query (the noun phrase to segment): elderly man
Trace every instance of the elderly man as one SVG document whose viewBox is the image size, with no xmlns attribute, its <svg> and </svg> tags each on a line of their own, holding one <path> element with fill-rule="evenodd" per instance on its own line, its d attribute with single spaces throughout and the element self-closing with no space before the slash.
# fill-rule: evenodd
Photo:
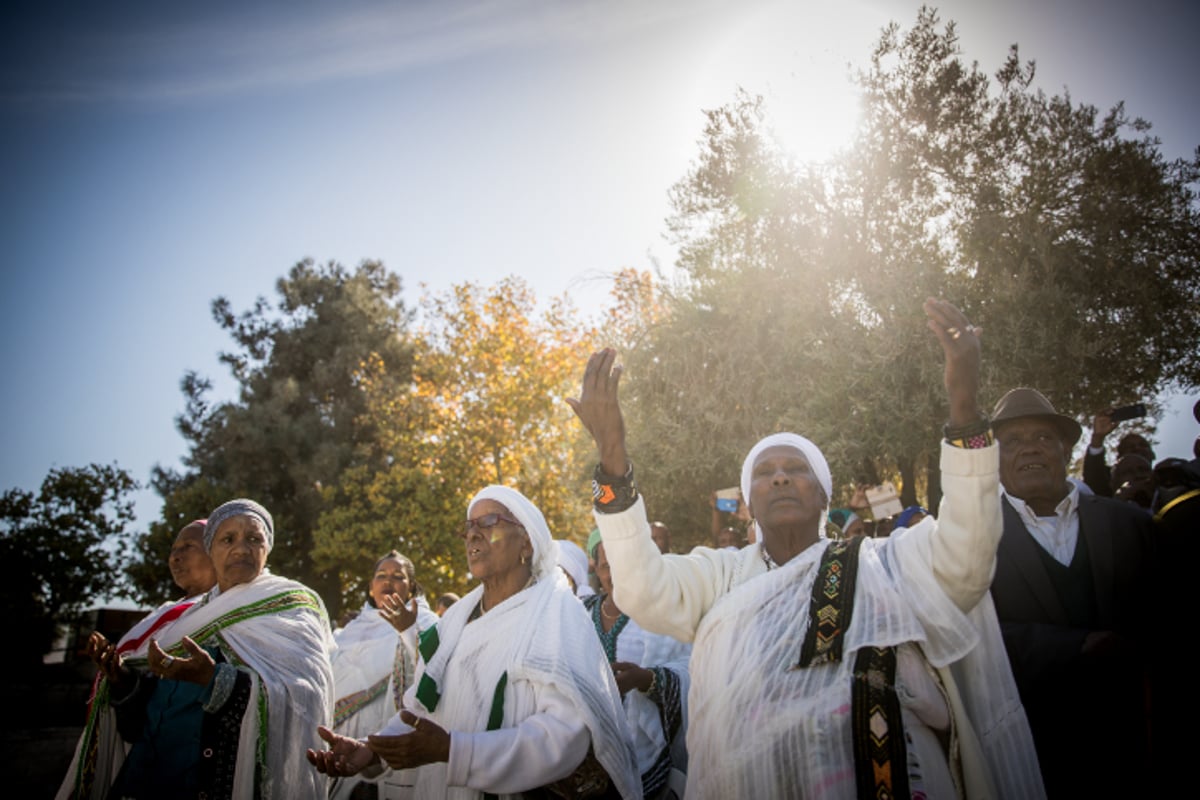
<svg viewBox="0 0 1200 800">
<path fill-rule="evenodd" d="M 1135 505 L 1095 496 L 1083 496 L 1067 478 L 1066 468 L 1082 429 L 1075 420 L 1057 413 L 1049 401 L 1034 389 L 1018 388 L 1004 395 L 993 410 L 992 421 L 1000 451 L 1000 474 L 1004 492 L 1004 530 L 991 591 L 1015 677 L 1032 727 L 1049 797 L 1138 796 L 1148 790 L 1147 754 L 1146 673 L 1150 651 L 1142 647 L 1157 612 L 1149 594 L 1151 519 Z"/>
<path fill-rule="evenodd" d="M 817 446 L 795 434 L 774 434 L 755 445 L 742 467 L 742 492 L 757 523 L 756 543 L 733 552 L 700 547 L 685 555 L 661 555 L 651 540 L 644 505 L 632 481 L 617 390 L 621 371 L 610 349 L 590 358 L 580 398 L 569 402 L 596 442 L 600 456 L 592 494 L 619 604 L 641 627 L 693 643 L 687 797 L 1041 797 L 1036 758 L 987 592 L 1001 527 L 996 447 L 976 404 L 979 361 L 978 332 L 953 305 L 930 299 L 924 307 L 946 357 L 945 379 L 952 412 L 942 453 L 944 500 L 938 521 L 931 518 L 891 538 L 832 543 L 821 534 L 833 486 L 827 463 Z"/>
</svg>

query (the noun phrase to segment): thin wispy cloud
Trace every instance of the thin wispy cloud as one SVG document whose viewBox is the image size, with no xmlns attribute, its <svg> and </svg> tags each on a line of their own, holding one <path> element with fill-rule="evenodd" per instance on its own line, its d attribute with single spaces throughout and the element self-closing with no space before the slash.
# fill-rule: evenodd
<svg viewBox="0 0 1200 800">
<path fill-rule="evenodd" d="M 468 3 L 410 3 L 346 4 L 300 11 L 293 4 L 272 10 L 229 8 L 212 15 L 147 20 L 106 21 L 96 24 L 55 21 L 61 27 L 33 31 L 45 38 L 24 48 L 24 54 L 9 57 L 0 75 L 0 101 L 9 106 L 50 106 L 75 103 L 174 103 L 306 86 L 317 83 L 384 76 L 482 55 L 576 44 L 586 38 L 620 35 L 660 23 L 682 11 L 671 3 L 650 10 L 625 2 L 558 3 L 480 0 Z"/>
</svg>

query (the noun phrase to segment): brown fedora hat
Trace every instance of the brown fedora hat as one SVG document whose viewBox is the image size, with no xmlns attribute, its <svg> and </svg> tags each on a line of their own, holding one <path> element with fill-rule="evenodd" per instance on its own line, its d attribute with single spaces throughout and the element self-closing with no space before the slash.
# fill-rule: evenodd
<svg viewBox="0 0 1200 800">
<path fill-rule="evenodd" d="M 1048 417 L 1059 430 L 1069 451 L 1082 435 L 1082 428 L 1078 422 L 1071 418 L 1058 413 L 1048 399 L 1035 389 L 1029 388 L 1015 388 L 1006 393 L 997 403 L 991 415 L 993 427 L 998 432 L 1004 422 L 1029 417 Z"/>
</svg>

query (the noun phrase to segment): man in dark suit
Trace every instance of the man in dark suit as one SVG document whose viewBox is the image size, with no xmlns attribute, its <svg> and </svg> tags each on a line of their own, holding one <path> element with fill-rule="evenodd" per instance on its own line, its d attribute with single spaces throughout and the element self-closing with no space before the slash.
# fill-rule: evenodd
<svg viewBox="0 0 1200 800">
<path fill-rule="evenodd" d="M 992 418 L 1000 455 L 1004 525 L 991 592 L 1018 687 L 1029 718 L 1048 795 L 1054 797 L 1140 796 L 1154 787 L 1148 752 L 1148 667 L 1152 655 L 1150 631 L 1159 610 L 1152 601 L 1151 518 L 1132 504 L 1082 494 L 1066 477 L 1066 468 L 1082 429 L 1076 421 L 1058 413 L 1044 396 L 1030 388 L 1009 391 L 996 405 Z"/>
</svg>

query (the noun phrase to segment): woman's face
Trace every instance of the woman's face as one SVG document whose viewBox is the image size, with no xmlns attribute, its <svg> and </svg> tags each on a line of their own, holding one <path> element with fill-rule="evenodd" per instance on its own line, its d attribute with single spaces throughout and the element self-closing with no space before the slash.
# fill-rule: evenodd
<svg viewBox="0 0 1200 800">
<path fill-rule="evenodd" d="M 211 558 L 204 548 L 203 536 L 204 528 L 200 525 L 190 524 L 182 529 L 175 540 L 169 558 L 169 567 L 174 581 L 189 597 L 205 592 L 218 582 Z"/>
<path fill-rule="evenodd" d="M 393 594 L 399 594 L 402 600 L 406 603 L 411 599 L 411 584 L 406 565 L 396 558 L 384 558 L 376 566 L 370 585 L 370 596 L 376 607 L 380 607 L 384 597 Z"/>
<path fill-rule="evenodd" d="M 464 536 L 464 540 L 469 570 L 474 577 L 485 582 L 497 580 L 519 570 L 529 571 L 533 553 L 529 538 L 522 526 L 501 519 L 491 528 L 482 528 L 477 525 L 470 525 Z M 471 520 L 479 520 L 490 514 L 498 514 L 508 519 L 515 519 L 506 507 L 494 500 L 484 499 L 474 504 L 469 511 Z"/>
<path fill-rule="evenodd" d="M 611 597 L 612 593 L 612 588 L 611 569 L 604 550 L 604 546 L 602 543 L 597 545 L 595 559 L 595 573 L 601 585 L 603 591 L 602 593 Z"/>
<path fill-rule="evenodd" d="M 266 531 L 262 522 L 256 517 L 248 515 L 238 515 L 222 522 L 215 533 L 210 551 L 210 555 L 217 574 L 217 583 L 223 592 L 234 586 L 252 581 L 261 573 L 265 565 L 268 552 Z"/>
</svg>

